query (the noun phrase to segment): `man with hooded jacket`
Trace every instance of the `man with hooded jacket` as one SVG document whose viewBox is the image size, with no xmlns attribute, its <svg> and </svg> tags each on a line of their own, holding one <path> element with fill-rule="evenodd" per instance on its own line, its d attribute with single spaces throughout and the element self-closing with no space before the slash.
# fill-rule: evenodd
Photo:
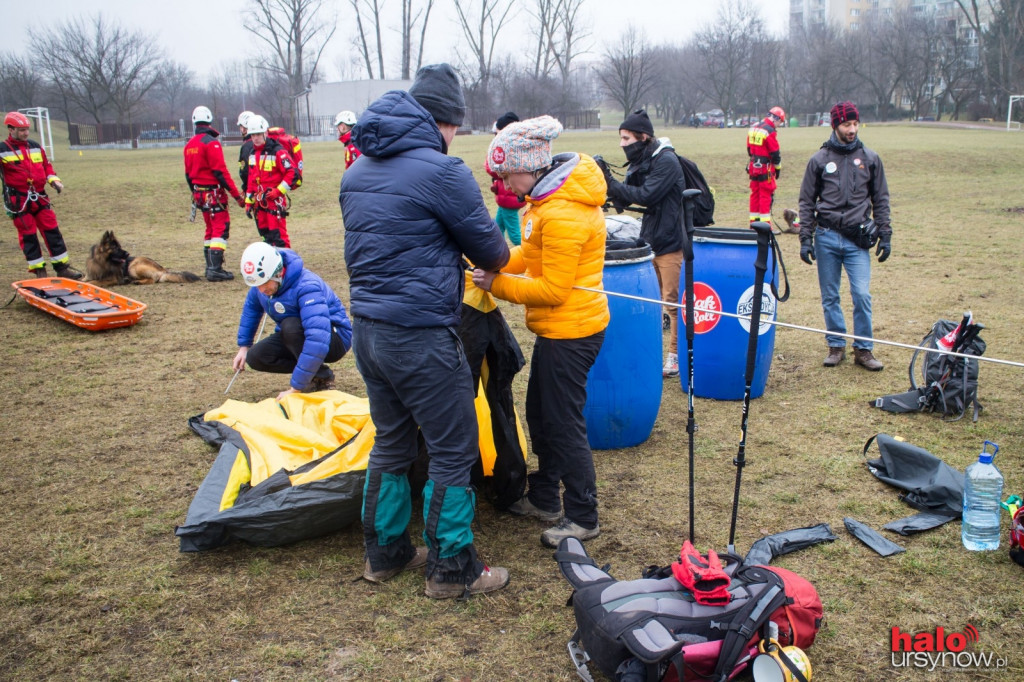
<svg viewBox="0 0 1024 682">
<path fill-rule="evenodd" d="M 343 303 L 321 277 L 306 268 L 300 256 L 289 249 L 279 249 L 265 242 L 255 242 L 244 250 L 241 261 L 242 277 L 250 288 L 244 302 L 237 334 L 238 351 L 233 361 L 233 370 L 242 371 L 247 364 L 257 371 L 291 374 L 290 387 L 278 394 L 278 400 L 293 392 L 330 390 L 334 388 L 334 372 L 325 364 L 339 361 L 351 347 L 352 328 Z M 276 325 L 274 332 L 253 345 L 264 314 L 268 315 Z"/>
<path fill-rule="evenodd" d="M 641 226 L 641 236 L 651 247 L 655 256 L 653 262 L 660 286 L 663 301 L 678 305 L 680 273 L 682 265 L 682 196 L 686 181 L 682 167 L 668 138 L 655 139 L 653 126 L 646 112 L 641 109 L 629 114 L 619 127 L 620 145 L 626 156 L 629 168 L 623 184 L 606 173 L 609 200 L 622 205 L 637 205 L 645 208 Z M 670 337 L 663 372 L 664 377 L 677 376 L 679 372 L 677 348 L 678 344 L 678 315 L 675 308 L 668 308 L 665 313 L 670 315 Z"/>
<path fill-rule="evenodd" d="M 499 270 L 509 260 L 509 248 L 487 209 L 471 171 L 462 161 L 446 153 L 465 115 L 465 103 L 458 77 L 449 64 L 422 66 L 409 91 L 389 91 L 369 106 L 353 129 L 353 140 L 363 157 L 342 176 L 339 199 L 345 226 L 345 259 L 349 275 L 356 364 L 366 384 L 372 419 L 377 431 L 367 470 L 363 515 L 366 557 L 363 578 L 380 583 L 405 570 L 426 566 L 426 595 L 433 598 L 453 598 L 501 589 L 508 583 L 508 570 L 480 562 L 473 541 L 475 494 L 470 484 L 471 468 L 480 455 L 471 371 L 457 334 L 465 279 L 463 257 L 488 270 Z M 423 491 L 426 549 L 414 547 L 408 532 L 412 503 L 407 473 L 417 454 L 417 432 L 422 434 L 430 459 L 428 479 Z"/>
</svg>

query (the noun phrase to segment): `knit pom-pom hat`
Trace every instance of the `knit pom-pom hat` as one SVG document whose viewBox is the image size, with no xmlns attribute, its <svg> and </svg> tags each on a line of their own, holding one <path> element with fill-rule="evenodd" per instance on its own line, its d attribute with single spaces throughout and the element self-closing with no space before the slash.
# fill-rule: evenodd
<svg viewBox="0 0 1024 682">
<path fill-rule="evenodd" d="M 488 164 L 492 172 L 499 174 L 537 171 L 551 165 L 551 141 L 561 133 L 563 126 L 558 120 L 547 115 L 521 121 L 510 123 L 493 138 L 488 151 Z"/>
</svg>

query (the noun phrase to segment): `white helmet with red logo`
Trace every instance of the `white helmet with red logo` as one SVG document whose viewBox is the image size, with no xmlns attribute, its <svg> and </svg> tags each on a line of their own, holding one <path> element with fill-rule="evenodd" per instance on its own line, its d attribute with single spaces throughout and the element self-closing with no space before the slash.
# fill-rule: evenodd
<svg viewBox="0 0 1024 682">
<path fill-rule="evenodd" d="M 265 242 L 257 242 L 250 245 L 243 251 L 240 268 L 245 283 L 251 287 L 257 287 L 271 280 L 281 281 L 280 274 L 283 267 L 283 259 L 280 252 L 273 246 Z"/>
<path fill-rule="evenodd" d="M 26 128 L 30 126 L 27 116 L 17 111 L 13 111 L 6 114 L 4 121 L 6 126 L 16 128 Z"/>
</svg>

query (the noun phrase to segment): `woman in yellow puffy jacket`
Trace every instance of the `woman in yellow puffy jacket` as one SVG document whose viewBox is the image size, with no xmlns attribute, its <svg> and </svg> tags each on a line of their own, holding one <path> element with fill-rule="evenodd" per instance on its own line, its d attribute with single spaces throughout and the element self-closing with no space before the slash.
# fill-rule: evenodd
<svg viewBox="0 0 1024 682">
<path fill-rule="evenodd" d="M 565 537 L 589 540 L 599 534 L 595 471 L 584 419 L 587 375 L 600 350 L 610 317 L 606 295 L 574 288 L 602 289 L 606 230 L 601 208 L 606 198 L 606 184 L 601 170 L 591 157 L 573 152 L 551 156 L 551 142 L 562 130 L 561 124 L 549 115 L 510 124 L 495 136 L 488 151 L 488 165 L 509 187 L 528 202 L 521 219 L 522 244 L 512 249 L 509 263 L 498 273 L 474 270 L 473 283 L 502 299 L 525 305 L 527 326 L 538 335 L 532 355 L 526 402 L 526 418 L 539 469 L 528 475 L 529 492 L 508 510 L 517 515 L 532 516 L 555 525 L 542 533 L 541 542 L 553 548 Z"/>
</svg>

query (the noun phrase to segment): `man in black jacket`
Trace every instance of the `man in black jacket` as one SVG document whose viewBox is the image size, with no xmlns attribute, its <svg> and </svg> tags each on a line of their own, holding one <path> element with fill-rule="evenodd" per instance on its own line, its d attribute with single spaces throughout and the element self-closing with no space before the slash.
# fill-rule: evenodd
<svg viewBox="0 0 1024 682">
<path fill-rule="evenodd" d="M 864 146 L 858 136 L 859 113 L 854 104 L 848 101 L 837 103 L 831 110 L 832 135 L 809 160 L 801 186 L 799 203 L 800 223 L 801 259 L 809 265 L 816 260 L 822 304 L 827 330 L 836 334 L 827 334 L 828 354 L 823 362 L 824 367 L 835 367 L 845 358 L 846 326 L 840 302 L 841 270 L 846 269 L 853 303 L 854 336 L 861 337 L 852 342 L 855 364 L 871 371 L 881 371 L 884 365 L 873 356 L 872 301 L 869 288 L 871 273 L 870 250 L 873 245 L 879 264 L 887 260 L 891 252 L 891 233 L 889 192 L 882 162 L 878 154 Z M 877 226 L 877 243 L 861 235 L 872 231 Z"/>
<path fill-rule="evenodd" d="M 679 303 L 679 281 L 683 256 L 681 231 L 682 195 L 685 185 L 684 173 L 674 150 L 667 138 L 655 139 L 652 122 L 645 111 L 641 109 L 629 114 L 619 127 L 620 144 L 626 156 L 628 168 L 624 184 L 607 175 L 608 199 L 617 204 L 645 207 L 640 236 L 651 246 L 655 256 L 653 263 L 658 278 L 663 301 L 675 304 Z M 670 318 L 670 338 L 663 373 L 664 377 L 677 376 L 679 372 L 677 351 L 678 335 L 678 315 L 675 308 L 667 308 Z"/>
</svg>

